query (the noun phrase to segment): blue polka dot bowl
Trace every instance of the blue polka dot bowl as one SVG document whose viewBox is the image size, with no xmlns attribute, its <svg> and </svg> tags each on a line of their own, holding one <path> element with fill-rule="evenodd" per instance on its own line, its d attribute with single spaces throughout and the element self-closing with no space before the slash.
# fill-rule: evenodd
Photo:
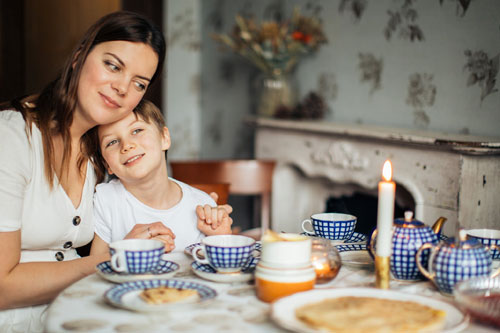
<svg viewBox="0 0 500 333">
<path fill-rule="evenodd" d="M 420 271 L 425 276 L 434 283 L 442 294 L 451 295 L 454 287 L 457 283 L 477 277 L 489 277 L 492 272 L 492 259 L 488 249 L 482 244 L 474 239 L 467 239 L 464 233 L 456 242 L 455 238 L 451 238 L 447 241 L 441 241 L 437 246 L 430 243 L 424 244 L 417 252 L 416 261 Z M 429 258 L 428 269 L 422 264 L 419 255 L 427 249 L 431 251 Z"/>
<path fill-rule="evenodd" d="M 340 213 L 321 213 L 312 215 L 310 219 L 307 219 L 302 222 L 302 230 L 309 234 L 314 234 L 319 237 L 331 240 L 343 240 L 351 238 L 355 228 L 357 220 L 357 217 L 352 215 Z"/>
</svg>

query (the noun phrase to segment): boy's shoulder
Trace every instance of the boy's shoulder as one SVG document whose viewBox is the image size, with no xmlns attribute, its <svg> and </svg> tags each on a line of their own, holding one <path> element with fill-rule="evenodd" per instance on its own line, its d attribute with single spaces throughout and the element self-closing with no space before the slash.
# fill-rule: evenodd
<svg viewBox="0 0 500 333">
<path fill-rule="evenodd" d="M 209 194 L 194 187 L 178 180 L 171 178 L 174 181 L 181 186 L 181 187 L 183 194 L 183 198 L 190 200 L 192 200 L 196 202 L 196 204 L 208 204 L 213 206 L 216 205 L 215 201 L 211 198 Z"/>
<path fill-rule="evenodd" d="M 122 191 L 123 187 L 123 186 L 119 180 L 120 179 L 113 179 L 108 182 L 104 183 L 101 183 L 96 186 L 96 196 L 100 196 L 109 197 L 109 196 L 118 194 Z"/>
</svg>

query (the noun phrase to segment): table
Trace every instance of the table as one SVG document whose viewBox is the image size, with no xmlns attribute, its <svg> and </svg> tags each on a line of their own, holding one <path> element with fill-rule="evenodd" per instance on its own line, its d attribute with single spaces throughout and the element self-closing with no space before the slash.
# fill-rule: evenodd
<svg viewBox="0 0 500 333">
<path fill-rule="evenodd" d="M 104 280 L 95 273 L 75 283 L 63 291 L 48 308 L 46 327 L 47 332 L 150 332 L 242 332 L 287 332 L 272 321 L 269 316 L 271 306 L 258 300 L 255 295 L 253 283 L 236 283 L 226 284 L 207 281 L 200 279 L 191 272 L 190 265 L 192 259 L 183 253 L 165 254 L 165 259 L 175 261 L 182 266 L 173 278 L 180 279 L 188 279 L 208 285 L 217 291 L 218 295 L 214 300 L 192 306 L 189 311 L 180 312 L 140 313 L 116 308 L 108 304 L 103 297 L 104 292 L 115 284 Z M 327 284 L 317 286 L 317 288 L 344 287 L 360 286 L 365 287 L 373 286 L 374 278 L 374 271 L 343 265 L 337 277 Z M 451 299 L 439 294 L 430 282 L 405 283 L 391 280 L 391 289 L 439 298 L 451 301 Z M 499 332 L 493 328 L 472 323 L 462 332 L 471 333 L 482 333 Z"/>
</svg>

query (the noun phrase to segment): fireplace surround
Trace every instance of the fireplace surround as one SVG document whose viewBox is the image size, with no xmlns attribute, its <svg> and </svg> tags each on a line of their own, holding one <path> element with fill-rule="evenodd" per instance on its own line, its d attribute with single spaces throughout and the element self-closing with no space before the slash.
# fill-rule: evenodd
<svg viewBox="0 0 500 333">
<path fill-rule="evenodd" d="M 429 225 L 442 215 L 448 219 L 443 231 L 448 235 L 454 235 L 458 225 L 464 228 L 491 228 L 500 229 L 500 205 L 498 197 L 500 193 L 500 138 L 482 137 L 405 129 L 386 128 L 366 125 L 311 121 L 297 121 L 259 118 L 249 120 L 256 128 L 256 157 L 260 159 L 273 159 L 277 161 L 273 182 L 271 227 L 276 231 L 300 232 L 301 221 L 318 212 L 324 212 L 327 198 L 349 195 L 359 191 L 376 195 L 383 163 L 388 158 L 393 164 L 393 179 L 405 195 L 397 195 L 396 200 L 405 206 L 405 201 L 411 201 L 415 208 L 415 217 Z"/>
</svg>

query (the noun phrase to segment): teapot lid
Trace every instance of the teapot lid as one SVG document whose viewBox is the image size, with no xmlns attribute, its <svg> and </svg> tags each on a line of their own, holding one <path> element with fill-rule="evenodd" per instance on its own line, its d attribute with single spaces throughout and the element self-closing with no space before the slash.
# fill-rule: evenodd
<svg viewBox="0 0 500 333">
<path fill-rule="evenodd" d="M 411 211 L 405 211 L 404 216 L 404 218 L 401 218 L 395 219 L 394 224 L 399 227 L 406 228 L 422 228 L 427 227 L 424 223 L 415 219 L 413 219 L 413 212 Z"/>
</svg>

